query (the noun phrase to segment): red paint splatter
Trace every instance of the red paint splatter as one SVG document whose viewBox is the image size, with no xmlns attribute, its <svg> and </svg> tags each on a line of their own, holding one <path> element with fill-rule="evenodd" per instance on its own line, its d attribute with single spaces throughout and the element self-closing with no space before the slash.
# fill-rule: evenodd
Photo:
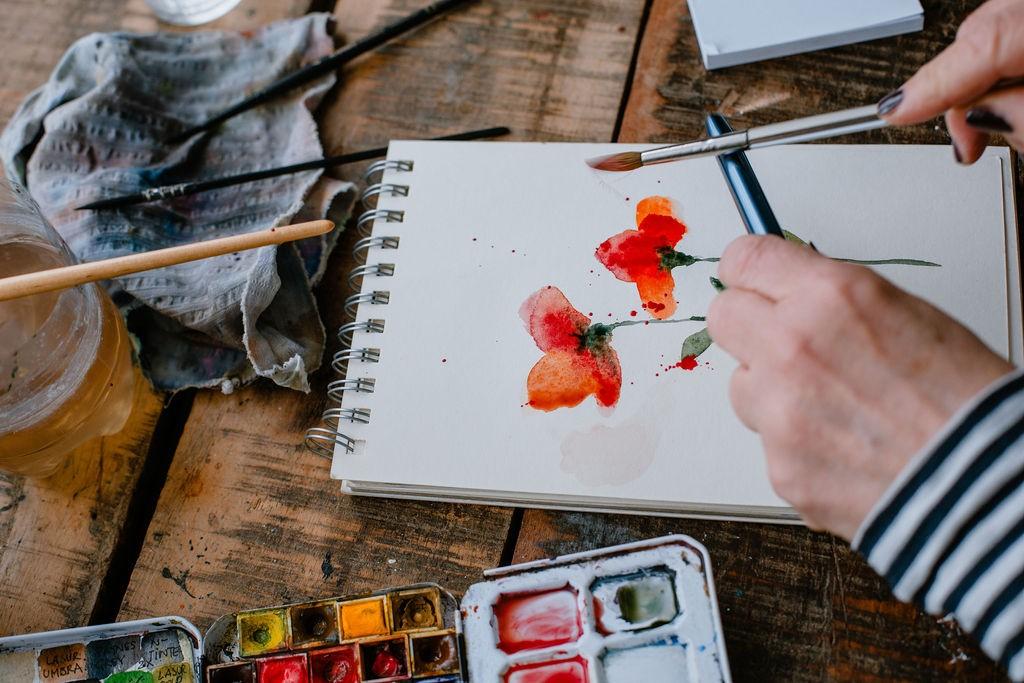
<svg viewBox="0 0 1024 683">
<path fill-rule="evenodd" d="M 647 301 L 641 307 L 650 311 L 654 317 L 659 318 L 664 317 L 657 315 L 661 312 L 667 308 L 667 304 L 665 304 L 653 301 Z"/>
<path fill-rule="evenodd" d="M 691 371 L 698 367 L 698 363 L 695 356 L 684 356 L 679 362 L 665 367 L 665 371 L 668 371 L 672 369 L 679 368 L 684 370 Z"/>
<path fill-rule="evenodd" d="M 639 313 L 635 310 L 631 310 L 630 312 L 630 316 L 632 317 L 636 317 L 638 314 Z"/>
<path fill-rule="evenodd" d="M 537 593 L 502 596 L 493 608 L 498 628 L 498 648 L 507 653 L 513 653 L 525 650 L 533 650 L 576 641 L 583 632 L 577 605 L 577 593 L 568 587 Z"/>
<path fill-rule="evenodd" d="M 685 234 L 688 228 L 674 215 L 670 199 L 658 196 L 645 197 L 638 203 L 636 211 L 636 230 L 626 230 L 601 243 L 595 253 L 597 259 L 609 269 L 618 279 L 636 284 L 644 308 L 656 318 L 663 319 L 670 317 L 675 311 L 676 305 L 673 294 L 675 284 L 670 268 L 663 267 L 662 258 L 664 250 L 672 250 Z"/>
<path fill-rule="evenodd" d="M 546 353 L 532 368 L 527 379 L 528 405 L 539 410 L 551 411 L 561 407 L 574 407 L 592 394 L 600 406 L 613 406 L 618 402 L 621 386 L 621 369 L 617 354 L 610 344 L 611 334 L 603 333 L 598 325 L 591 326 L 591 320 L 573 307 L 563 293 L 555 287 L 548 286 L 535 293 L 523 303 L 520 314 L 539 349 Z"/>
<path fill-rule="evenodd" d="M 588 679 L 586 662 L 581 656 L 568 660 L 522 665 L 514 667 L 510 670 L 505 679 L 505 683 L 587 683 Z"/>
</svg>

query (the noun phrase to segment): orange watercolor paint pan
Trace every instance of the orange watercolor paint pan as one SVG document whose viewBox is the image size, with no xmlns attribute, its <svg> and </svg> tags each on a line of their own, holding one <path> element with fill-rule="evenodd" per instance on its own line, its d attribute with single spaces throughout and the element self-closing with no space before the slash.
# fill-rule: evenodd
<svg viewBox="0 0 1024 683">
<path fill-rule="evenodd" d="M 329 683 L 621 683 L 673 683 L 677 680 L 731 682 L 707 550 L 686 535 L 666 537 L 492 570 L 459 600 L 437 584 L 425 583 L 365 593 L 241 611 L 221 617 L 203 634 L 184 618 L 173 617 L 0 638 L 0 680 L 33 683 Z"/>
</svg>

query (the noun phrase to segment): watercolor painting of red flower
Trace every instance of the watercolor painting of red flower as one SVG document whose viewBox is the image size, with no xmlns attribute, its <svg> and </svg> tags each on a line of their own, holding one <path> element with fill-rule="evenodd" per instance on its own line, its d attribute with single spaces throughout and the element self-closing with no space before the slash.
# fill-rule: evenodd
<svg viewBox="0 0 1024 683">
<path fill-rule="evenodd" d="M 522 305 L 519 313 L 538 348 L 545 353 L 530 371 L 527 379 L 528 405 L 539 410 L 551 411 L 561 407 L 574 407 L 593 394 L 599 406 L 610 407 L 618 402 L 622 379 L 618 355 L 611 346 L 611 325 L 592 324 L 588 317 L 574 308 L 564 294 L 557 287 L 547 286 L 534 293 Z"/>
<path fill-rule="evenodd" d="M 675 249 L 686 233 L 688 228 L 674 213 L 671 200 L 661 196 L 649 196 L 638 202 L 636 209 L 636 229 L 629 229 L 615 235 L 600 244 L 595 251 L 596 258 L 620 280 L 635 283 L 641 300 L 641 305 L 655 319 L 667 319 L 675 312 L 677 304 L 674 295 L 675 284 L 671 269 L 680 266 L 688 266 L 700 261 L 718 261 L 690 256 Z"/>
<path fill-rule="evenodd" d="M 521 306 L 520 315 L 536 345 L 545 354 L 532 366 L 527 379 L 527 406 L 547 412 L 577 406 L 591 395 L 600 407 L 614 407 L 619 399 L 622 383 L 622 373 L 618 353 L 611 347 L 612 331 L 620 327 L 705 321 L 703 314 L 670 319 L 677 309 L 672 269 L 702 262 L 717 262 L 717 257 L 695 257 L 675 249 L 687 232 L 687 226 L 675 215 L 671 200 L 661 196 L 649 196 L 640 201 L 636 209 L 636 229 L 625 230 L 600 244 L 594 254 L 618 279 L 635 284 L 643 307 L 654 319 L 595 323 L 572 305 L 562 291 L 550 285 L 535 292 Z M 699 366 L 697 359 L 714 344 L 704 328 L 687 335 L 680 348 L 679 361 L 669 367 L 692 371 Z M 851 259 L 831 257 L 835 260 L 865 265 L 942 267 L 938 263 L 910 258 L 871 259 Z M 814 246 L 789 231 L 784 231 L 786 239 L 810 247 Z M 710 283 L 719 292 L 726 286 L 715 277 L 709 277 Z"/>
</svg>

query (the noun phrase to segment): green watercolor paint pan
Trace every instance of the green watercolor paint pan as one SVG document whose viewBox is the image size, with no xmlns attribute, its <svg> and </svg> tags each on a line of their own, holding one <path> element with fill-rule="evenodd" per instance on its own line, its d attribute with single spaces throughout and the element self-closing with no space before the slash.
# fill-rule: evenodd
<svg viewBox="0 0 1024 683">
<path fill-rule="evenodd" d="M 492 570 L 460 600 L 437 584 L 427 583 L 235 612 L 217 619 L 204 634 L 179 616 L 0 638 L 0 681 L 26 683 L 393 683 L 525 683 L 554 679 L 566 683 L 674 683 L 679 680 L 731 683 L 708 554 L 702 545 L 687 536 L 666 537 Z"/>
</svg>

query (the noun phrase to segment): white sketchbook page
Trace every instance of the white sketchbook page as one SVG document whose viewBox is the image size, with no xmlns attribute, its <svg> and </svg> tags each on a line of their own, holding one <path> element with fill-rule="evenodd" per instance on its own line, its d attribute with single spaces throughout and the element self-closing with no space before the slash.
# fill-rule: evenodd
<svg viewBox="0 0 1024 683">
<path fill-rule="evenodd" d="M 389 172 L 385 180 L 410 186 L 409 197 L 383 197 L 379 207 L 404 210 L 404 223 L 377 222 L 373 234 L 401 236 L 398 250 L 370 250 L 368 262 L 396 263 L 395 277 L 366 277 L 362 291 L 390 290 L 390 304 L 360 307 L 358 319 L 386 319 L 384 334 L 356 334 L 353 346 L 381 348 L 381 363 L 352 363 L 348 377 L 375 377 L 374 394 L 345 394 L 343 406 L 370 408 L 370 425 L 342 424 L 342 430 L 361 441 L 355 454 L 336 453 L 331 475 L 337 478 L 429 486 L 727 505 L 783 505 L 769 487 L 759 440 L 736 420 L 727 402 L 727 384 L 734 362 L 716 346 L 703 355 L 698 370 L 663 369 L 677 360 L 681 340 L 701 324 L 637 326 L 615 330 L 612 345 L 619 355 L 624 377 L 620 401 L 613 410 L 599 410 L 592 397 L 575 408 L 544 412 L 525 407 L 527 374 L 541 355 L 517 314 L 525 298 L 546 285 L 558 286 L 578 310 L 607 322 L 644 316 L 634 284 L 617 280 L 593 257 L 597 244 L 623 230 L 633 228 L 636 200 L 652 194 L 669 195 L 690 231 L 676 248 L 694 255 L 717 255 L 743 228 L 714 159 L 701 159 L 613 175 L 591 171 L 581 160 L 622 146 L 546 143 L 471 143 L 393 142 L 388 158 L 415 160 L 413 172 Z M 914 257 L 943 263 L 942 269 L 884 267 L 883 273 L 965 321 L 994 348 L 1005 355 L 1008 337 L 1002 178 L 998 158 L 989 157 L 969 169 L 955 166 L 946 147 L 815 146 L 766 149 L 750 155 L 782 223 L 831 255 L 869 258 Z M 678 316 L 704 313 L 714 293 L 708 282 L 713 263 L 675 269 Z"/>
<path fill-rule="evenodd" d="M 711 55 L 748 51 L 849 33 L 868 28 L 885 26 L 924 13 L 919 0 L 859 0 L 853 3 L 846 0 L 777 0 L 773 2 L 751 2 L 747 0 L 689 0 L 689 6 L 702 52 Z"/>
</svg>

